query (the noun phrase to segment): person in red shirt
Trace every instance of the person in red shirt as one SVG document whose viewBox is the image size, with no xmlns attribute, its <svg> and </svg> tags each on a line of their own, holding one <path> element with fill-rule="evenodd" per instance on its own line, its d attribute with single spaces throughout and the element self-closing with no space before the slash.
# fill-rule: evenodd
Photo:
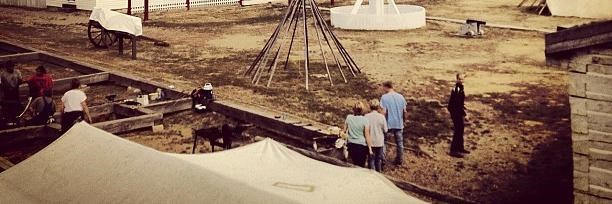
<svg viewBox="0 0 612 204">
<path fill-rule="evenodd" d="M 32 76 L 28 79 L 28 83 L 30 88 L 30 96 L 34 98 L 44 96 L 45 91 L 52 91 L 53 84 L 53 80 L 50 74 L 47 73 L 47 71 L 44 66 L 38 66 L 36 70 L 36 74 Z"/>
</svg>

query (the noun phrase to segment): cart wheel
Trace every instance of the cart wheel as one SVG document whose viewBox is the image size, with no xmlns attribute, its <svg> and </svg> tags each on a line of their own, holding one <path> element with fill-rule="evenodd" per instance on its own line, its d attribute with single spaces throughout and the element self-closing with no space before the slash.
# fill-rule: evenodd
<svg viewBox="0 0 612 204">
<path fill-rule="evenodd" d="M 90 21 L 88 27 L 88 36 L 89 40 L 95 47 L 100 48 L 107 48 L 111 46 L 117 41 L 117 37 L 114 33 L 103 28 L 99 23 L 94 21 Z"/>
</svg>

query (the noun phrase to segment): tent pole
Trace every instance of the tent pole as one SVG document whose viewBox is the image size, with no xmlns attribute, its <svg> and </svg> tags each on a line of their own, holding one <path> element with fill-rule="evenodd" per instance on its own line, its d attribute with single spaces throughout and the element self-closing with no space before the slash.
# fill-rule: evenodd
<svg viewBox="0 0 612 204">
<path fill-rule="evenodd" d="M 274 34 L 273 33 L 274 38 L 273 38 L 271 43 L 263 57 L 263 63 L 259 63 L 257 69 L 260 70 L 256 72 L 256 74 L 252 80 L 252 83 L 258 84 L 258 83 L 260 79 L 263 74 L 262 66 L 267 66 L 269 59 L 268 55 L 270 51 L 271 48 L 272 50 L 275 46 L 276 48 L 276 43 L 280 35 L 284 31 L 283 27 L 285 26 L 288 19 L 289 19 L 289 15 L 293 13 L 293 10 L 297 9 L 297 6 L 296 8 L 294 4 L 293 7 L 294 9 L 288 11 L 285 17 L 282 22 L 277 28 L 278 28 Z M 269 69 L 268 72 L 270 71 Z"/>
<path fill-rule="evenodd" d="M 315 14 L 314 11 L 312 0 L 310 0 L 311 4 L 310 2 L 311 7 L 310 10 L 314 20 L 315 20 L 314 25 L 316 35 L 319 46 L 321 51 L 321 55 L 323 59 L 326 70 L 330 83 L 331 86 L 335 85 L 333 83 L 333 82 L 329 68 L 327 61 L 321 41 L 318 30 L 319 20 Z"/>
<path fill-rule="evenodd" d="M 275 30 L 273 34 L 271 35 L 266 44 L 262 50 L 258 55 L 255 60 L 251 65 L 250 67 L 245 74 L 246 75 L 250 73 L 255 69 L 257 68 L 259 63 L 264 56 L 265 56 L 268 51 L 270 46 L 272 46 L 273 43 L 276 35 L 281 28 L 284 24 L 286 20 L 286 19 L 291 11 L 290 9 L 285 15 L 281 23 Z M 293 1 L 289 6 L 293 5 L 296 1 Z"/>
<path fill-rule="evenodd" d="M 336 56 L 334 51 L 331 45 L 330 40 L 325 32 L 325 30 L 322 24 L 324 21 L 324 20 L 321 15 L 317 15 L 319 26 L 321 26 L 323 38 L 325 39 L 326 43 L 328 46 L 333 58 L 337 65 L 339 72 L 340 72 L 345 83 L 348 83 L 348 81 L 345 75 L 343 69 L 342 71 L 342 66 L 340 62 Z M 317 14 L 316 10 L 315 9 L 315 14 Z M 315 4 L 316 6 L 316 1 Z"/>
<path fill-rule="evenodd" d="M 294 21 L 297 25 L 297 21 L 295 21 L 295 16 L 297 10 L 296 8 L 298 7 L 294 7 L 290 16 L 290 22 L 286 30 L 283 31 L 283 34 L 281 38 L 281 43 L 277 52 L 274 58 L 273 62 L 269 71 L 270 75 L 266 87 L 270 87 L 278 62 L 278 58 L 282 52 L 284 46 L 286 41 L 287 32 L 290 32 L 291 28 L 291 27 L 294 23 Z"/>
<path fill-rule="evenodd" d="M 305 81 L 306 89 L 308 92 L 309 88 L 309 69 L 308 64 L 309 66 L 308 46 L 308 34 L 307 27 L 306 8 L 306 3 L 305 1 L 302 5 L 303 16 L 304 38 L 304 50 L 305 60 L 304 64 L 305 68 Z M 306 0 L 302 0 L 300 1 L 304 1 Z"/>
<path fill-rule="evenodd" d="M 335 35 L 328 26 L 326 22 L 323 22 L 324 27 L 325 27 L 329 34 L 340 55 L 343 59 L 351 72 L 353 76 L 357 76 L 356 75 L 353 68 L 352 70 L 352 66 L 349 61 L 349 60 L 345 54 L 342 50 L 339 41 Z M 317 6 L 315 10 L 322 19 L 320 11 Z"/>
<path fill-rule="evenodd" d="M 288 51 L 285 62 L 284 69 L 286 70 L 288 66 L 290 54 L 291 54 L 293 42 L 294 42 L 294 38 L 296 33 L 297 28 L 299 19 L 298 15 L 295 15 L 293 20 L 295 20 L 295 22 L 291 38 L 291 41 L 289 46 Z M 295 11 L 298 12 L 299 12 L 299 10 Z"/>
</svg>

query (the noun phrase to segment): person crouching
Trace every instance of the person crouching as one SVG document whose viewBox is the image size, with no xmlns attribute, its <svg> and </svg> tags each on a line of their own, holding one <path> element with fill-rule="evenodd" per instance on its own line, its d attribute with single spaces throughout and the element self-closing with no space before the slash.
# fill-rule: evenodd
<svg viewBox="0 0 612 204">
<path fill-rule="evenodd" d="M 53 120 L 53 115 L 56 110 L 56 106 L 52 98 L 52 90 L 45 90 L 44 95 L 37 98 L 33 100 L 30 110 L 33 116 L 32 119 L 26 122 L 26 125 L 30 126 L 31 125 L 45 125 L 51 123 Z"/>
</svg>

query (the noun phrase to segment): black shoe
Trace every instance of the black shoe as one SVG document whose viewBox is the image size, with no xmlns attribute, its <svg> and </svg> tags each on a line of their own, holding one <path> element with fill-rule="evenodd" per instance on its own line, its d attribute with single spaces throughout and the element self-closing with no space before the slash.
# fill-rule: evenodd
<svg viewBox="0 0 612 204">
<path fill-rule="evenodd" d="M 471 152 L 467 150 L 463 149 L 464 150 L 460 150 L 459 153 L 466 154 L 470 154 Z"/>
<path fill-rule="evenodd" d="M 464 158 L 464 155 L 463 155 L 458 152 L 452 152 L 449 154 L 451 157 L 460 158 Z"/>
</svg>

